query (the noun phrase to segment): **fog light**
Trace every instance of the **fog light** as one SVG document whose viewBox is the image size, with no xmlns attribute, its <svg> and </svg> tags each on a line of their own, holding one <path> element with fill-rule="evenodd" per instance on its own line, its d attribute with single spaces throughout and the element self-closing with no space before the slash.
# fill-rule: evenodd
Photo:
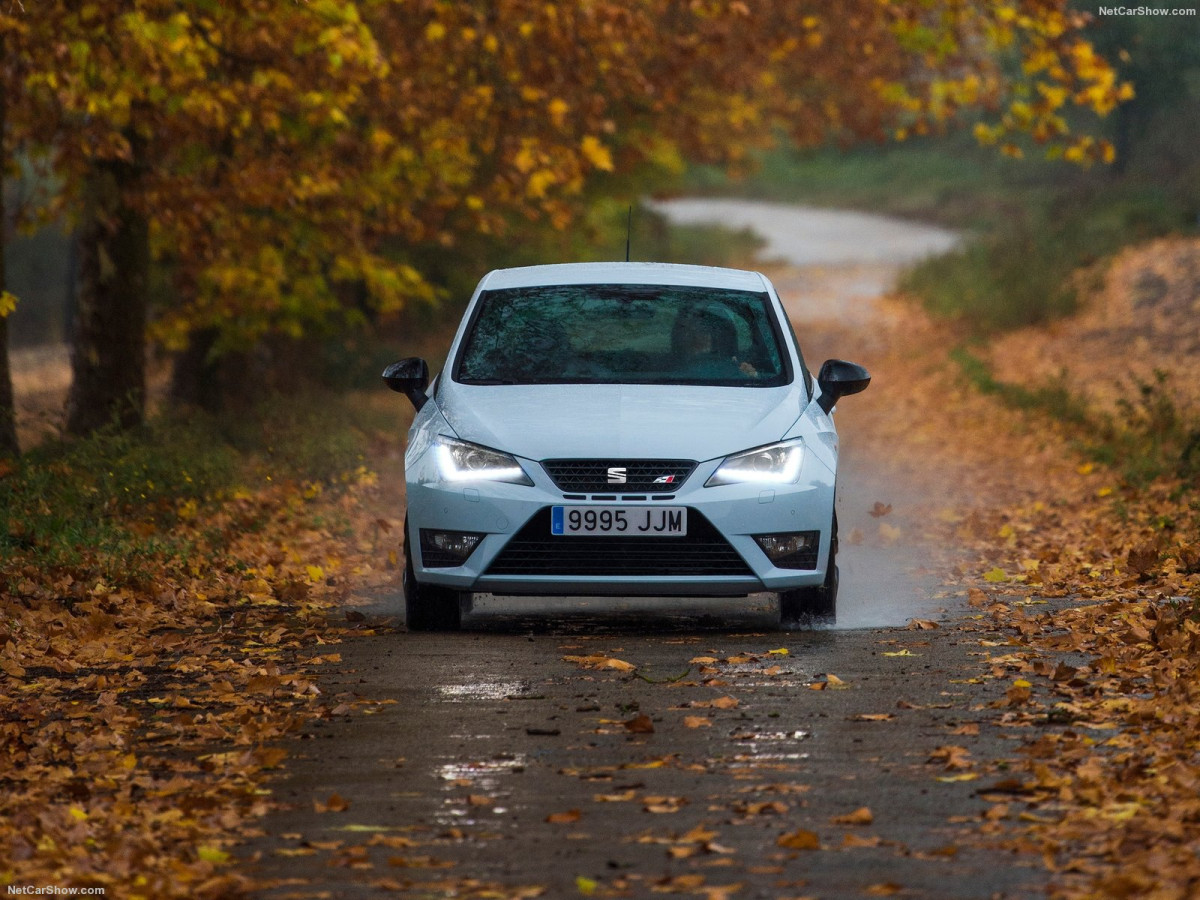
<svg viewBox="0 0 1200 900">
<path fill-rule="evenodd" d="M 812 569 L 816 567 L 820 536 L 819 530 L 759 535 L 753 537 L 774 566 L 781 568 Z"/>
<path fill-rule="evenodd" d="M 420 537 L 423 566 L 428 568 L 437 567 L 449 567 L 461 565 L 472 553 L 485 535 L 477 533 L 420 529 Z"/>
</svg>

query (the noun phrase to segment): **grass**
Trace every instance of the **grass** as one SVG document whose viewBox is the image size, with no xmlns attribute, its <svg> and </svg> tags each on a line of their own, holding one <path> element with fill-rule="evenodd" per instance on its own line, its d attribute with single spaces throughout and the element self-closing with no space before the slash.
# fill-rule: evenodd
<svg viewBox="0 0 1200 900">
<path fill-rule="evenodd" d="M 920 298 L 928 309 L 941 316 L 961 321 L 976 335 L 1046 323 L 1073 314 L 1079 302 L 1073 274 L 1114 254 L 1124 246 L 1181 230 L 1186 222 L 1186 203 L 1166 196 L 1163 188 L 1151 185 L 1118 185 L 1104 192 L 1089 188 L 1078 193 L 1053 194 L 997 224 L 973 242 L 950 254 L 923 262 L 903 276 L 900 287 Z"/>
<path fill-rule="evenodd" d="M 1189 418 L 1180 411 L 1164 387 L 1169 378 L 1165 372 L 1156 372 L 1154 383 L 1137 383 L 1134 395 L 1119 401 L 1117 416 L 1092 410 L 1059 380 L 1033 387 L 998 381 L 987 364 L 965 347 L 959 346 L 949 353 L 968 381 L 980 392 L 998 397 L 1006 406 L 1045 416 L 1063 424 L 1075 435 L 1077 444 L 1085 456 L 1118 469 L 1130 485 L 1144 485 L 1162 476 L 1175 477 L 1186 483 L 1200 475 L 1200 423 Z"/>
<path fill-rule="evenodd" d="M 276 399 L 247 414 L 245 410 L 222 417 L 163 415 L 134 430 L 104 429 L 87 438 L 38 446 L 17 461 L 8 462 L 0 485 L 0 579 L 19 577 L 22 569 L 31 566 L 42 572 L 56 570 L 77 579 L 101 577 L 111 584 L 134 584 L 152 579 L 165 563 L 183 561 L 203 552 L 196 542 L 221 538 L 201 527 L 210 511 L 238 495 L 283 482 L 295 482 L 303 493 L 315 494 L 344 480 L 342 476 L 363 466 L 370 442 L 387 428 L 384 414 L 329 394 Z M 253 530 L 253 518 L 242 518 L 239 528 Z"/>
</svg>

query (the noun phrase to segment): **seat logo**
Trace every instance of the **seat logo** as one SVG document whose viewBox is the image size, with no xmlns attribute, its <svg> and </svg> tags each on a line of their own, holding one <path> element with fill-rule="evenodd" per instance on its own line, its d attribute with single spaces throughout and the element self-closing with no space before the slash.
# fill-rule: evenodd
<svg viewBox="0 0 1200 900">
<path fill-rule="evenodd" d="M 627 471 L 626 467 L 609 467 L 607 470 L 607 481 L 611 484 L 623 484 L 627 482 Z"/>
</svg>

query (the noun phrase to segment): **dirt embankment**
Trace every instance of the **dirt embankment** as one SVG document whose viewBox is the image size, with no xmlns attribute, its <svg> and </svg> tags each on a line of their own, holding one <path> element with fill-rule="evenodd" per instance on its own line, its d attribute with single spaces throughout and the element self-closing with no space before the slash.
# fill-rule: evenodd
<svg viewBox="0 0 1200 900">
<path fill-rule="evenodd" d="M 1143 384 L 1165 392 L 1184 409 L 1200 414 L 1200 239 L 1174 237 L 1131 247 L 1078 276 L 1077 290 L 1082 304 L 1078 315 L 1046 327 L 1025 329 L 1003 336 L 991 344 L 990 356 L 997 378 L 1013 383 L 1063 381 L 1066 387 L 1102 410 L 1112 410 L 1118 401 L 1136 396 Z M 1167 378 L 1159 384 L 1159 373 Z"/>
</svg>

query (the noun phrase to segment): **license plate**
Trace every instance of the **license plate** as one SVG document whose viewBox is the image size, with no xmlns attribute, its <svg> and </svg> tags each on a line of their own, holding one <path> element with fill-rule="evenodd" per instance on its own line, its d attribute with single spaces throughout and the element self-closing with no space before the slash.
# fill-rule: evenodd
<svg viewBox="0 0 1200 900">
<path fill-rule="evenodd" d="M 687 536 L 687 507 L 603 506 L 553 506 L 551 510 L 551 534 L 561 536 L 582 535 L 664 537 Z"/>
</svg>

